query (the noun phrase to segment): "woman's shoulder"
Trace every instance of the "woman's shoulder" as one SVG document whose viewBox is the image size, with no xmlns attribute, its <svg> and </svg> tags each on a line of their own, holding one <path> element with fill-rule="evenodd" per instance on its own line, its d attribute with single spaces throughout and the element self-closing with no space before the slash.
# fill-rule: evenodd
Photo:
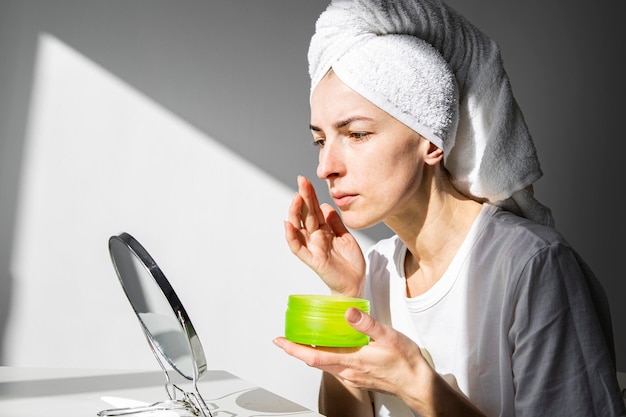
<svg viewBox="0 0 626 417">
<path fill-rule="evenodd" d="M 470 254 L 484 260 L 507 259 L 517 264 L 532 257 L 536 254 L 543 251 L 551 252 L 557 248 L 575 253 L 575 251 L 562 235 L 555 228 L 537 223 L 519 216 L 513 213 L 488 204 L 485 204 L 472 230 L 466 239 L 470 241 L 465 245 Z M 401 262 L 406 249 L 404 244 L 396 234 L 373 243 L 365 252 L 366 261 L 374 264 L 391 262 L 396 263 Z"/>
<path fill-rule="evenodd" d="M 564 237 L 555 228 L 537 223 L 505 210 L 496 208 L 491 210 L 488 216 L 485 220 L 480 239 L 485 240 L 491 240 L 500 244 L 508 242 L 512 245 L 526 247 L 544 247 L 556 245 L 570 246 Z"/>
<path fill-rule="evenodd" d="M 493 211 L 490 217 L 485 220 L 482 230 L 473 245 L 472 253 L 475 258 L 487 263 L 494 262 L 498 265 L 506 266 L 510 270 L 526 269 L 530 264 L 539 263 L 545 264 L 548 260 L 567 259 L 577 264 L 582 262 L 576 251 L 563 236 L 555 228 L 537 223 L 504 210 L 499 209 Z"/>
</svg>

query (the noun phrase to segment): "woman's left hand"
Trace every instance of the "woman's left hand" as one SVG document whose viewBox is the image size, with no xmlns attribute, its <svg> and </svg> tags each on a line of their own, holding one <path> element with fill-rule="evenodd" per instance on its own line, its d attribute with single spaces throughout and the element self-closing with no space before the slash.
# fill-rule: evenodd
<svg viewBox="0 0 626 417">
<path fill-rule="evenodd" d="M 318 368 L 335 376 L 348 386 L 361 389 L 389 393 L 404 399 L 407 395 L 420 397 L 419 391 L 426 388 L 428 379 L 432 377 L 433 370 L 422 355 L 418 346 L 409 338 L 390 327 L 378 322 L 368 315 L 352 307 L 345 313 L 346 320 L 357 330 L 370 336 L 371 341 L 368 345 L 358 348 L 336 348 L 314 347 L 293 343 L 282 337 L 275 339 L 275 344 L 289 354 L 303 361 L 310 366 Z"/>
<path fill-rule="evenodd" d="M 424 416 L 459 415 L 468 417 L 485 416 L 465 395 L 458 391 L 433 369 L 421 352 L 420 347 L 406 336 L 396 330 L 377 321 L 359 310 L 352 308 L 346 312 L 345 317 L 353 328 L 370 336 L 371 340 L 368 345 L 358 348 L 316 348 L 291 342 L 282 337 L 275 339 L 274 343 L 290 355 L 302 360 L 309 365 L 333 375 L 348 387 L 391 394 L 401 399 L 412 409 Z"/>
</svg>

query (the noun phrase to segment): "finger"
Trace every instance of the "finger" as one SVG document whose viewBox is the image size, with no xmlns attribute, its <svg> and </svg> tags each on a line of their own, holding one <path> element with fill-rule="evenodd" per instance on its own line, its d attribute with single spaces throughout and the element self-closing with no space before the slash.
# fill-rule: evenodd
<svg viewBox="0 0 626 417">
<path fill-rule="evenodd" d="M 306 244 L 305 237 L 301 234 L 299 230 L 294 227 L 289 221 L 285 221 L 284 224 L 285 237 L 288 245 L 291 250 L 294 254 L 298 254 L 301 250 Z"/>
<path fill-rule="evenodd" d="M 273 343 L 291 356 L 301 360 L 310 366 L 314 367 L 323 366 L 324 361 L 318 355 L 325 352 L 318 351 L 313 347 L 308 345 L 304 345 L 292 342 L 283 337 L 279 337 L 274 339 Z"/>
<path fill-rule="evenodd" d="M 333 367 L 344 367 L 343 362 L 347 359 L 346 354 L 355 352 L 358 349 L 352 348 L 332 348 L 314 347 L 307 345 L 300 344 L 292 342 L 283 337 L 279 337 L 273 340 L 273 343 L 291 356 L 301 360 L 309 366 L 323 369 L 327 369 Z"/>
<path fill-rule="evenodd" d="M 288 222 L 292 224 L 294 228 L 299 229 L 302 227 L 302 220 L 301 215 L 302 207 L 304 203 L 302 197 L 299 193 L 295 193 L 290 204 L 288 214 Z"/>
<path fill-rule="evenodd" d="M 328 224 L 336 236 L 341 236 L 349 232 L 345 226 L 341 218 L 337 212 L 330 204 L 323 203 L 320 208 L 326 223 Z"/>
<path fill-rule="evenodd" d="M 360 310 L 355 308 L 349 308 L 345 314 L 345 318 L 352 327 L 356 330 L 369 336 L 373 340 L 380 340 L 384 338 L 387 332 L 387 327 L 381 323 L 380 323 L 367 314 Z"/>
<path fill-rule="evenodd" d="M 309 233 L 319 229 L 320 225 L 325 223 L 324 217 L 320 208 L 319 203 L 314 188 L 309 180 L 303 176 L 298 176 L 299 193 L 302 197 L 303 203 L 300 214 L 305 228 Z"/>
</svg>

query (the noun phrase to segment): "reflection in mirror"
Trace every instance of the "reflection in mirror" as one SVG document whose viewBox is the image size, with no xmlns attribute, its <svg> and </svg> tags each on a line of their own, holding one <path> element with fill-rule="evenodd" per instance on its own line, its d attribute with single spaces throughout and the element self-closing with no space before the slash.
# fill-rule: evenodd
<svg viewBox="0 0 626 417">
<path fill-rule="evenodd" d="M 109 252 L 120 283 L 139 321 L 150 346 L 166 377 L 166 389 L 169 400 L 155 403 L 149 406 L 100 411 L 99 416 L 111 416 L 150 412 L 158 410 L 177 410 L 205 417 L 212 416 L 197 388 L 197 381 L 206 372 L 206 359 L 199 339 L 184 308 L 169 282 L 149 253 L 128 232 L 109 238 Z M 194 392 L 187 392 L 171 383 L 165 362 L 181 375 L 193 382 Z"/>
</svg>

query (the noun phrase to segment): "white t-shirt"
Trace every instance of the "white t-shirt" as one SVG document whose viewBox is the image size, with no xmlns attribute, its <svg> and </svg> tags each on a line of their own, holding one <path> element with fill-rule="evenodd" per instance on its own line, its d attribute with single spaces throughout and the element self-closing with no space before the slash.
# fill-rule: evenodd
<svg viewBox="0 0 626 417">
<path fill-rule="evenodd" d="M 481 212 L 444 275 L 432 288 L 418 297 L 407 298 L 404 272 L 405 246 L 396 236 L 380 241 L 367 252 L 367 296 L 371 301 L 371 313 L 376 319 L 401 331 L 430 353 L 437 373 L 452 375 L 463 393 L 488 416 L 626 416 L 616 380 L 611 323 L 604 291 L 586 265 L 554 229 L 536 224 L 485 203 Z M 384 394 L 372 393 L 377 416 L 413 416 L 412 412 L 398 399 Z"/>
</svg>

